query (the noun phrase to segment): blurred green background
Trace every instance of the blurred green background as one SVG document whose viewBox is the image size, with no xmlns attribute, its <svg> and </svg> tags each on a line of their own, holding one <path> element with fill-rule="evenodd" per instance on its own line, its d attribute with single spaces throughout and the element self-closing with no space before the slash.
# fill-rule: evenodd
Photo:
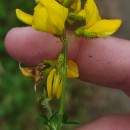
<svg viewBox="0 0 130 130">
<path fill-rule="evenodd" d="M 15 12 L 15 8 L 19 8 L 28 12 L 33 12 L 33 8 L 35 4 L 35 0 L 29 0 L 25 1 L 17 0 L 10 1 L 6 0 L 1 0 L 0 3 L 0 130 L 38 130 L 38 124 L 36 120 L 38 109 L 36 106 L 35 95 L 33 88 L 33 81 L 22 76 L 18 68 L 18 63 L 9 56 L 6 51 L 4 45 L 4 38 L 7 32 L 13 27 L 20 26 L 25 26 L 16 19 Z M 70 91 L 67 93 L 66 100 L 66 110 L 69 114 L 72 119 L 79 119 L 79 121 L 83 123 L 88 122 L 94 119 L 99 116 L 103 115 L 107 113 L 130 113 L 130 100 L 123 92 L 94 85 L 77 80 L 71 80 L 68 87 Z M 108 0 L 102 1 L 104 0 L 95 0 L 100 8 L 100 14 L 106 18 L 120 18 L 124 21 L 120 31 L 115 35 L 122 38 L 130 39 L 129 35 L 130 29 L 129 22 L 130 24 L 130 18 L 128 17 L 129 7 L 130 2 L 128 0 L 124 1 L 118 0 L 114 0 L 112 3 Z M 70 130 L 74 129 L 74 127 L 68 125 L 66 129 Z"/>
</svg>

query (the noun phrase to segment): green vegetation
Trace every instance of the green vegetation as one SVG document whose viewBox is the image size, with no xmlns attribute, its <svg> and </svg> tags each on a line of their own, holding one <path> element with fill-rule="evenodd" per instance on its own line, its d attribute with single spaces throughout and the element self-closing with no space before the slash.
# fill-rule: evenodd
<svg viewBox="0 0 130 130">
<path fill-rule="evenodd" d="M 35 102 L 34 104 L 35 97 L 34 99 L 33 85 L 31 80 L 28 80 L 22 76 L 18 68 L 18 63 L 9 56 L 6 51 L 4 45 L 4 38 L 6 34 L 12 27 L 19 26 L 24 26 L 16 19 L 15 12 L 15 8 L 23 8 L 30 11 L 32 6 L 33 6 L 34 2 L 33 0 L 29 0 L 26 4 L 25 1 L 17 0 L 10 1 L 6 0 L 1 0 L 0 5 L 0 130 L 22 130 L 23 128 L 27 130 L 31 129 L 32 130 L 34 129 L 34 125 L 35 125 L 34 121 L 35 119 L 34 115 L 35 109 Z"/>
</svg>

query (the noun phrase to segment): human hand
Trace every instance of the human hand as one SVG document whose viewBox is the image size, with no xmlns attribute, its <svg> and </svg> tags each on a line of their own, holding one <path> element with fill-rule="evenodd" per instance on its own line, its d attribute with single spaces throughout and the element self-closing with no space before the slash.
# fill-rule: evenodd
<svg viewBox="0 0 130 130">
<path fill-rule="evenodd" d="M 112 37 L 108 37 L 106 38 L 92 39 L 78 38 L 74 39 L 69 46 L 68 55 L 69 59 L 72 59 L 78 63 L 79 69 L 80 79 L 85 81 L 94 83 L 109 87 L 118 88 L 124 91 L 130 96 L 130 59 L 130 41 Z M 46 33 L 40 32 L 34 30 L 30 27 L 26 27 L 22 28 L 16 28 L 10 31 L 7 35 L 5 39 L 5 46 L 8 52 L 12 57 L 21 62 L 30 65 L 36 65 L 40 61 L 44 59 L 55 59 L 59 51 L 61 50 L 62 44 L 58 43 L 59 42 L 58 38 L 54 37 L 51 35 Z M 103 117 L 89 124 L 78 129 L 79 130 L 130 130 L 130 115 L 112 115 L 110 116 Z"/>
</svg>

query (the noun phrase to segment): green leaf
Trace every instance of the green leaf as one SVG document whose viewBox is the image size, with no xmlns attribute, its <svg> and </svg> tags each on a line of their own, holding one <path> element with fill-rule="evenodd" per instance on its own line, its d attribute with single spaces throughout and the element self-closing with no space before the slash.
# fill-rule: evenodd
<svg viewBox="0 0 130 130">
<path fill-rule="evenodd" d="M 80 122 L 76 120 L 71 120 L 69 121 L 68 121 L 64 124 L 80 124 Z"/>
<path fill-rule="evenodd" d="M 48 124 L 48 120 L 49 121 L 47 116 L 43 113 L 40 113 L 38 118 L 36 119 L 39 121 L 44 124 Z"/>
<path fill-rule="evenodd" d="M 54 130 L 56 130 L 57 126 L 58 116 L 58 111 L 53 111 L 53 113 L 49 120 L 49 122 L 51 126 Z"/>
<path fill-rule="evenodd" d="M 58 115 L 58 111 L 56 111 L 54 112 L 53 113 L 49 120 L 50 122 L 56 120 L 58 117 L 57 113 Z"/>
<path fill-rule="evenodd" d="M 68 120 L 68 115 L 65 113 L 64 112 L 63 119 L 62 123 L 66 123 Z"/>
</svg>

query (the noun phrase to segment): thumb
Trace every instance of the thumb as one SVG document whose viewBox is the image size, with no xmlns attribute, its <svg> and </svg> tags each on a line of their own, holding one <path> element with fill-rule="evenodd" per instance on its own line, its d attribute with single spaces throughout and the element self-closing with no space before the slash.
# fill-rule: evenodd
<svg viewBox="0 0 130 130">
<path fill-rule="evenodd" d="M 83 126 L 75 130 L 130 130 L 130 115 L 128 114 L 126 115 L 111 115 L 102 117 L 96 120 L 89 124 Z"/>
</svg>

